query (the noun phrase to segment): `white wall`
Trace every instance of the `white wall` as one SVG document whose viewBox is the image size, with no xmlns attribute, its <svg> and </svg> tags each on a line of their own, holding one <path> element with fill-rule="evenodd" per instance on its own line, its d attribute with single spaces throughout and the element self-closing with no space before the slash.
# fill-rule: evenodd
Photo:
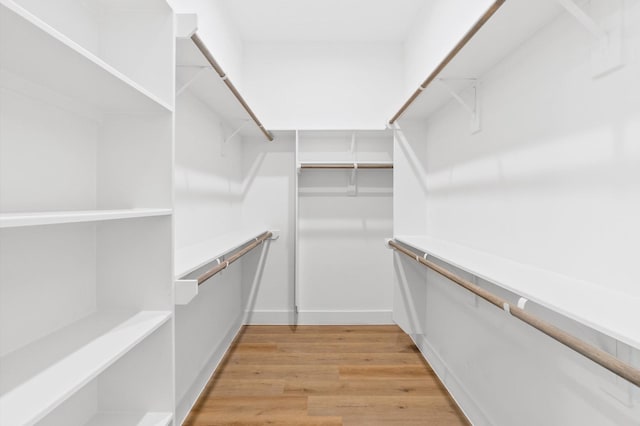
<svg viewBox="0 0 640 426">
<path fill-rule="evenodd" d="M 600 79 L 591 78 L 590 57 L 591 36 L 572 19 L 566 15 L 522 47 L 482 79 L 482 131 L 474 136 L 468 132 L 468 114 L 453 102 L 430 120 L 425 138 L 428 196 L 427 218 L 429 234 L 574 277 L 612 287 L 631 294 L 640 295 L 634 276 L 635 253 L 626 249 L 629 240 L 640 240 L 640 200 L 637 195 L 640 188 L 640 150 L 637 141 L 640 136 L 640 85 L 637 80 L 640 70 L 638 54 L 640 33 L 628 13 L 628 46 L 633 49 L 624 68 Z"/>
<path fill-rule="evenodd" d="M 258 277 L 255 272 L 258 261 L 258 254 L 252 254 L 244 262 L 243 266 L 247 272 L 243 276 L 243 286 L 247 309 L 253 311 L 248 318 L 249 323 L 274 323 L 287 324 L 292 322 L 294 270 L 294 208 L 295 180 L 294 135 L 292 131 L 285 133 L 276 133 L 275 142 L 265 142 L 264 138 L 256 139 L 247 139 L 244 143 L 243 165 L 244 179 L 242 194 L 242 221 L 248 226 L 256 225 L 281 232 L 279 239 L 269 243 L 267 259 L 264 268 Z"/>
<path fill-rule="evenodd" d="M 246 97 L 254 110 L 268 128 L 279 129 L 382 129 L 396 107 L 401 103 L 403 83 L 403 62 L 402 45 L 398 43 L 329 43 L 323 42 L 257 43 L 245 43 L 243 87 L 246 91 Z"/>
<path fill-rule="evenodd" d="M 404 44 L 404 84 L 403 88 L 404 100 L 413 93 L 451 50 L 467 31 L 488 8 L 494 0 L 478 0 L 474 1 L 462 0 L 434 0 L 426 2 L 420 13 L 415 19 L 413 27 Z M 396 108 L 400 108 L 399 103 Z"/>
<path fill-rule="evenodd" d="M 224 145 L 225 135 L 231 133 L 208 106 L 187 90 L 177 98 L 176 107 L 175 180 L 175 205 L 174 209 L 175 249 L 179 250 L 211 239 L 241 227 L 242 141 L 236 137 Z M 242 262 L 238 262 L 222 273 L 215 276 L 200 286 L 198 295 L 188 304 L 175 306 L 175 353 L 177 418 L 180 422 L 186 415 L 225 352 L 241 324 L 243 313 L 241 285 L 242 275 Z"/>
<path fill-rule="evenodd" d="M 399 141 L 396 152 L 403 151 L 418 164 L 418 171 L 403 170 L 403 179 L 413 179 L 414 197 L 423 195 L 427 234 L 541 268 L 599 284 L 635 298 L 640 295 L 635 272 L 636 241 L 640 240 L 640 148 L 640 83 L 640 4 L 635 1 L 625 1 L 626 67 L 593 80 L 590 64 L 591 36 L 565 13 L 482 77 L 482 132 L 470 135 L 468 114 L 453 101 L 430 117 L 423 131 L 415 130 L 420 123 L 400 122 L 409 141 Z M 484 303 L 477 304 L 469 294 L 411 261 L 396 258 L 397 301 L 411 307 L 400 317 L 415 333 L 414 337 L 475 424 L 541 424 L 638 425 L 640 417 L 637 390 L 632 394 L 629 384 L 540 333 Z M 533 311 L 597 346 L 619 355 L 630 348 L 533 305 Z M 408 218 L 414 222 L 413 233 L 422 233 L 425 225 L 417 218 Z M 631 362 L 637 365 L 640 355 L 631 350 Z M 413 201 L 404 193 L 403 209 Z M 412 233 L 405 225 L 397 222 L 397 229 Z"/>
</svg>

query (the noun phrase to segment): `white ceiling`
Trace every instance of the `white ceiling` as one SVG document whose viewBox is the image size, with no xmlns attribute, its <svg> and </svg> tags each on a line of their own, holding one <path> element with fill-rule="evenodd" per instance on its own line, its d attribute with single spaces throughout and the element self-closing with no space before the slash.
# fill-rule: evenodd
<svg viewBox="0 0 640 426">
<path fill-rule="evenodd" d="M 278 42 L 299 41 L 352 42 L 375 41 L 388 41 L 399 42 L 405 40 L 418 13 L 429 0 L 221 0 L 224 6 L 243 40 L 252 42 L 259 41 Z"/>
</svg>

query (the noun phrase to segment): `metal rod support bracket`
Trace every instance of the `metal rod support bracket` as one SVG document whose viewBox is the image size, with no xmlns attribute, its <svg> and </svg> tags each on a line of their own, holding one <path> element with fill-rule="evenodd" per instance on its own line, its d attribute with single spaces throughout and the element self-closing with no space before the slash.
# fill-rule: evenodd
<svg viewBox="0 0 640 426">
<path fill-rule="evenodd" d="M 479 80 L 466 78 L 464 79 L 448 79 L 438 78 L 437 81 L 443 85 L 449 93 L 471 116 L 470 130 L 473 135 L 481 130 L 480 122 L 479 94 Z M 471 102 L 467 101 L 447 82 L 451 80 L 467 80 L 472 82 L 471 88 L 472 98 Z"/>
<path fill-rule="evenodd" d="M 183 92 L 201 76 L 206 69 L 210 68 L 211 67 L 203 66 L 190 66 L 188 67 L 182 67 L 185 68 L 196 68 L 197 70 L 194 74 L 190 76 L 188 80 L 176 91 L 176 97 L 180 96 Z"/>
<path fill-rule="evenodd" d="M 241 125 L 234 131 L 224 140 L 224 144 L 226 144 L 244 128 L 249 124 L 252 122 L 249 120 L 245 120 L 242 125 Z"/>
<path fill-rule="evenodd" d="M 623 20 L 624 4 L 623 0 L 610 0 L 600 3 L 590 3 L 591 13 L 588 13 L 573 0 L 556 0 L 571 16 L 595 38 L 591 53 L 591 64 L 592 76 L 596 79 L 620 68 L 624 65 L 623 58 Z M 603 18 L 599 22 L 594 16 Z"/>
</svg>

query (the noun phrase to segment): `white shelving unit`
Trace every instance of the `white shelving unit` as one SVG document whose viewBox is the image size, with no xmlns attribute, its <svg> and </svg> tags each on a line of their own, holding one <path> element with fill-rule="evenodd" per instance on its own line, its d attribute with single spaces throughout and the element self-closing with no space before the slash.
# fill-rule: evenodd
<svg viewBox="0 0 640 426">
<path fill-rule="evenodd" d="M 391 296 L 385 283 L 392 278 L 388 254 L 375 245 L 384 238 L 384 231 L 392 229 L 393 169 L 393 137 L 391 131 L 359 130 L 299 130 L 296 134 L 296 200 L 295 223 L 295 299 L 301 322 L 385 323 L 390 321 L 391 306 L 386 305 Z M 386 168 L 356 168 L 357 164 L 370 165 L 382 165 Z M 326 268 L 327 257 L 333 258 L 331 268 Z M 323 164 L 322 168 L 307 168 L 303 166 Z M 343 295 L 369 295 L 359 299 Z M 367 259 L 367 266 L 362 265 L 362 259 Z M 345 292 L 346 287 L 353 289 Z"/>
<path fill-rule="evenodd" d="M 126 210 L 121 210 L 66 211 L 52 212 L 12 213 L 6 213 L 0 214 L 0 228 L 8 228 L 29 226 L 48 225 L 72 223 L 94 222 L 125 219 L 142 218 L 158 216 L 168 216 L 172 214 L 172 209 L 132 209 Z"/>
<path fill-rule="evenodd" d="M 0 240 L 0 424 L 62 424 L 165 425 L 173 423 L 173 365 L 172 220 L 174 51 L 173 11 L 164 0 L 102 1 L 80 5 L 75 2 L 54 3 L 29 0 L 0 0 Z"/>
<path fill-rule="evenodd" d="M 3 65 L 3 71 L 21 76 L 28 81 L 76 100 L 96 107 L 105 112 L 143 112 L 152 113 L 172 109 L 168 103 L 147 90 L 106 62 L 20 6 L 17 1 L 3 0 L 2 5 L 0 44 L 0 60 Z M 42 66 L 42 61 L 46 59 L 47 67 Z"/>
<path fill-rule="evenodd" d="M 178 22 L 178 37 L 176 41 L 176 70 L 177 92 L 178 96 L 187 89 L 209 106 L 233 131 L 228 137 L 229 139 L 238 134 L 245 137 L 252 136 L 266 136 L 267 131 L 262 131 L 252 116 L 244 107 L 227 85 L 228 75 L 223 79 L 213 67 L 192 39 L 197 30 L 197 16 L 193 14 L 178 14 L 177 18 Z"/>
<path fill-rule="evenodd" d="M 161 311 L 143 311 L 135 314 L 101 313 L 90 316 L 2 358 L 0 362 L 0 374 L 3 378 L 0 390 L 0 418 L 3 424 L 33 424 L 40 420 L 84 385 L 96 377 L 130 350 L 171 318 L 171 312 Z"/>
<path fill-rule="evenodd" d="M 390 178 L 393 165 L 393 150 L 391 133 L 387 131 L 299 131 L 296 146 L 296 165 L 298 172 L 298 193 L 314 194 L 333 193 L 337 194 L 342 193 L 354 195 L 358 192 L 363 193 L 369 193 L 380 192 L 391 193 Z M 313 181 L 318 181 L 310 185 L 305 184 Z M 321 164 L 322 168 L 313 167 Z"/>
<path fill-rule="evenodd" d="M 175 261 L 175 265 L 176 277 L 182 277 L 196 270 L 227 253 L 251 241 L 266 231 L 265 229 L 259 228 L 251 229 L 233 231 L 199 243 L 176 250 Z"/>
<path fill-rule="evenodd" d="M 216 259 L 243 246 L 269 229 L 269 224 L 248 219 L 243 211 L 247 188 L 251 183 L 243 159 L 244 142 L 248 136 L 261 141 L 274 138 L 270 133 L 259 126 L 248 105 L 231 82 L 233 75 L 227 76 L 215 59 L 217 55 L 205 31 L 199 32 L 196 14 L 177 14 L 176 19 L 176 77 L 174 214 L 175 256 L 174 290 L 175 296 L 175 360 L 176 382 L 175 390 L 176 424 L 184 420 L 244 322 L 254 276 L 259 273 L 254 261 L 266 253 L 268 245 L 261 246 L 199 287 L 196 276 L 217 264 Z"/>
<path fill-rule="evenodd" d="M 640 298 L 635 297 L 608 289 L 597 284 L 576 279 L 460 245 L 425 236 L 397 236 L 396 240 L 415 248 L 443 261 L 538 304 L 635 348 L 640 350 L 640 330 L 637 326 L 640 322 L 640 313 L 636 307 L 640 305 Z M 612 311 L 611 306 L 618 307 Z"/>
<path fill-rule="evenodd" d="M 469 40 L 474 25 L 440 65 L 428 77 L 395 123 L 394 239 L 471 282 L 475 283 L 530 314 L 637 369 L 640 346 L 640 301 L 633 285 L 634 272 L 625 237 L 635 233 L 633 188 L 622 185 L 632 175 L 616 180 L 629 156 L 625 153 L 614 159 L 597 155 L 587 166 L 576 166 L 574 159 L 591 150 L 606 152 L 619 144 L 619 138 L 597 130 L 628 126 L 638 108 L 622 101 L 634 85 L 638 61 L 625 56 L 624 67 L 615 52 L 636 50 L 638 8 L 626 2 L 543 1 L 509 0 L 489 2 L 500 7 Z M 531 423 L 633 423 L 637 417 L 637 387 L 491 306 L 405 255 L 396 257 L 394 318 L 411 336 L 473 424 L 507 424 L 515 413 Z M 531 408 L 530 399 L 509 391 L 515 376 L 521 385 L 542 398 L 543 412 Z"/>
<path fill-rule="evenodd" d="M 175 298 L 176 304 L 183 305 L 189 303 L 198 293 L 198 285 L 197 280 L 190 278 L 190 274 L 208 265 L 212 266 L 216 259 L 221 259 L 225 254 L 230 253 L 245 245 L 267 231 L 263 229 L 255 229 L 253 230 L 241 230 L 224 234 L 218 237 L 176 250 L 175 259 L 176 280 L 175 283 Z M 275 235 L 271 238 L 277 238 Z"/>
</svg>

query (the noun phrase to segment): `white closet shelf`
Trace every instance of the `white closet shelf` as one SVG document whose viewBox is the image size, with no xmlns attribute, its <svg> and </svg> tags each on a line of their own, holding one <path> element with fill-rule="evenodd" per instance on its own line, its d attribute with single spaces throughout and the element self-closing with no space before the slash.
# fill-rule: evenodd
<svg viewBox="0 0 640 426">
<path fill-rule="evenodd" d="M 640 297 L 617 292 L 600 285 L 570 277 L 457 244 L 426 236 L 395 236 L 396 240 L 432 256 L 538 304 L 635 348 L 640 350 L 640 309 Z"/>
<path fill-rule="evenodd" d="M 241 230 L 221 235 L 217 237 L 176 251 L 175 257 L 176 279 L 174 286 L 175 304 L 180 305 L 187 305 L 198 293 L 199 282 L 197 278 L 184 278 L 190 273 L 209 263 L 213 262 L 225 254 L 235 250 L 256 239 L 256 238 L 268 231 L 255 229 L 248 231 Z M 271 239 L 278 239 L 278 231 L 272 231 Z"/>
<path fill-rule="evenodd" d="M 267 231 L 265 228 L 254 228 L 256 229 L 239 230 L 226 233 L 214 238 L 189 246 L 176 250 L 175 259 L 175 270 L 176 278 L 184 277 L 186 275 L 229 252 L 253 240 Z M 277 239 L 277 236 L 272 237 Z"/>
<path fill-rule="evenodd" d="M 263 137 L 263 133 L 229 89 L 222 78 L 217 74 L 198 48 L 190 38 L 177 38 L 176 43 L 176 79 L 178 96 L 187 89 L 214 111 L 233 132 L 237 131 L 241 136 Z"/>
<path fill-rule="evenodd" d="M 451 91 L 459 93 L 473 84 L 473 80 L 480 78 L 511 52 L 527 40 L 535 33 L 561 13 L 563 8 L 555 1 L 507 0 L 440 72 L 435 71 L 424 81 L 428 83 L 410 106 L 401 116 L 415 119 L 427 117 L 452 99 Z"/>
<path fill-rule="evenodd" d="M 4 69 L 65 96 L 91 105 L 106 113 L 156 113 L 172 111 L 172 107 L 164 102 L 96 56 L 28 12 L 11 0 L 0 0 L 0 61 Z"/>
<path fill-rule="evenodd" d="M 0 360 L 0 424 L 13 425 L 32 424 L 37 422 L 93 379 L 169 320 L 172 315 L 170 311 L 142 311 L 135 313 L 112 312 L 99 313 L 89 316 L 22 348 L 3 356 Z"/>
<path fill-rule="evenodd" d="M 172 209 L 144 209 L 103 210 L 69 211 L 39 212 L 11 213 L 4 213 L 0 214 L 0 228 L 9 228 L 30 226 L 75 223 L 127 219 L 172 215 Z"/>
<path fill-rule="evenodd" d="M 112 412 L 101 412 L 92 418 L 85 426 L 168 426 L 174 418 L 171 412 L 126 413 Z"/>
</svg>

